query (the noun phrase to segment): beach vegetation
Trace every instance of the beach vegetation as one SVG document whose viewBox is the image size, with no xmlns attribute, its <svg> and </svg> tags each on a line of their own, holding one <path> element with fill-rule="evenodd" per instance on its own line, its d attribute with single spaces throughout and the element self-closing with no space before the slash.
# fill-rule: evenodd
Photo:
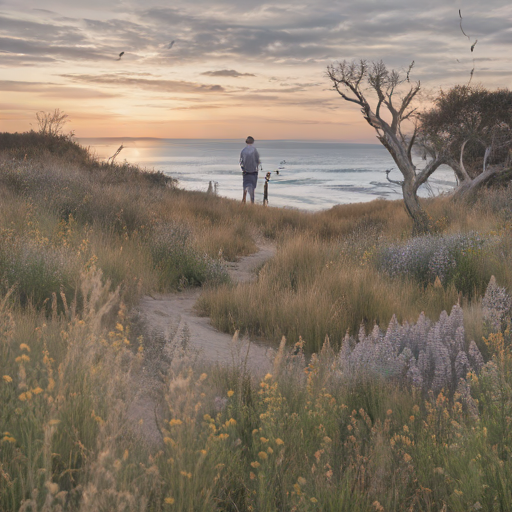
<svg viewBox="0 0 512 512">
<path fill-rule="evenodd" d="M 412 235 L 412 220 L 399 200 L 339 206 L 319 213 L 246 205 L 210 194 L 180 190 L 172 178 L 124 163 L 103 164 L 68 137 L 34 133 L 0 135 L 0 505 L 1 511 L 264 511 L 366 511 L 509 510 L 512 506 L 512 460 L 510 456 L 512 404 L 511 187 L 478 191 L 471 209 L 446 197 L 422 200 L 433 233 Z M 218 328 L 233 334 L 231 364 L 215 365 L 169 334 L 153 332 L 134 307 L 145 294 L 180 290 L 193 286 L 203 287 L 198 306 Z M 259 268 L 253 282 L 231 283 L 227 276 L 227 263 L 254 252 L 262 239 L 276 246 L 275 256 Z M 244 351 L 246 332 L 267 343 L 270 369 L 252 368 Z"/>
</svg>

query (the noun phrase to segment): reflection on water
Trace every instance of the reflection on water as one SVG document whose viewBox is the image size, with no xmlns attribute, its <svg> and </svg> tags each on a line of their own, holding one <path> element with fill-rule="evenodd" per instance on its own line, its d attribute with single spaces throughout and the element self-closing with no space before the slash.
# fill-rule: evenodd
<svg viewBox="0 0 512 512">
<path fill-rule="evenodd" d="M 279 170 L 279 176 L 273 171 L 269 189 L 269 204 L 273 206 L 294 207 L 313 211 L 331 207 L 337 204 L 369 201 L 378 198 L 396 199 L 401 198 L 401 188 L 386 181 L 385 170 L 392 168 L 390 179 L 400 180 L 401 176 L 388 152 L 381 145 L 307 141 L 257 141 L 256 146 L 260 154 L 264 172 Z M 219 195 L 241 200 L 242 192 L 242 178 L 239 163 L 239 155 L 244 146 L 243 141 L 223 140 L 199 140 L 102 138 L 98 139 L 78 139 L 81 144 L 89 147 L 99 157 L 105 159 L 113 155 L 122 143 L 124 147 L 117 159 L 161 171 L 179 180 L 180 186 L 185 189 L 206 191 L 210 181 L 217 182 Z M 451 190 L 455 184 L 453 172 L 448 168 L 440 168 L 429 181 L 431 192 L 423 186 L 419 195 L 437 194 Z M 257 189 L 257 201 L 262 201 L 264 180 L 261 171 Z M 420 169 L 424 164 L 418 157 L 417 165 Z"/>
</svg>

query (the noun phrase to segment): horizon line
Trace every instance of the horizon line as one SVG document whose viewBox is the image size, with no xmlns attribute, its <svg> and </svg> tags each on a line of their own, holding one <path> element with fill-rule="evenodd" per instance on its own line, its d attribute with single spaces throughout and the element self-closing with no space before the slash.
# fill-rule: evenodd
<svg viewBox="0 0 512 512">
<path fill-rule="evenodd" d="M 160 140 L 191 141 L 199 140 L 208 141 L 225 141 L 245 143 L 245 138 L 236 138 L 184 138 L 162 137 L 145 137 L 123 136 L 75 136 L 74 139 L 93 139 L 116 140 Z M 378 143 L 333 139 L 299 139 L 296 138 L 292 139 L 258 139 L 254 142 L 308 142 L 354 144 L 371 145 L 382 146 Z"/>
</svg>

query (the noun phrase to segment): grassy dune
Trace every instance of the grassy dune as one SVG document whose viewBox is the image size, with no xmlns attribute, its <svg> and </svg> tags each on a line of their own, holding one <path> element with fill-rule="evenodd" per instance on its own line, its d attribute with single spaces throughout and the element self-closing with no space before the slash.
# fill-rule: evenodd
<svg viewBox="0 0 512 512">
<path fill-rule="evenodd" d="M 425 511 L 512 510 L 512 473 L 510 421 L 512 414 L 512 361 L 508 289 L 512 289 L 511 189 L 485 191 L 471 207 L 442 198 L 426 201 L 435 237 L 411 239 L 411 226 L 400 202 L 375 201 L 367 204 L 345 205 L 315 214 L 249 205 L 205 194 L 180 191 L 170 178 L 125 164 L 105 166 L 67 138 L 26 134 L 0 134 L 0 511 L 142 511 Z M 468 372 L 457 390 L 415 387 L 403 373 L 344 372 L 342 338 L 378 323 L 384 331 L 394 314 L 399 322 L 416 323 L 421 310 L 435 322 L 458 301 L 463 308 L 465 333 L 464 352 L 473 338 L 486 360 Z M 235 334 L 233 366 L 226 368 L 198 362 L 193 354 L 175 345 L 166 359 L 157 350 L 162 340 L 146 331 L 129 313 L 143 293 L 178 290 L 199 284 L 205 288 L 199 305 L 218 328 Z M 156 445 L 140 440 L 127 412 L 152 357 L 166 367 L 154 391 L 161 442 Z M 268 237 L 278 245 L 276 256 L 263 267 L 255 283 L 233 284 L 228 279 L 223 262 L 255 251 L 257 237 Z M 243 355 L 237 353 L 237 335 L 246 332 L 276 341 L 273 371 L 259 383 L 246 372 Z M 492 274 L 498 285 L 492 298 L 481 301 Z M 441 333 L 435 343 L 445 342 L 452 334 Z"/>
</svg>

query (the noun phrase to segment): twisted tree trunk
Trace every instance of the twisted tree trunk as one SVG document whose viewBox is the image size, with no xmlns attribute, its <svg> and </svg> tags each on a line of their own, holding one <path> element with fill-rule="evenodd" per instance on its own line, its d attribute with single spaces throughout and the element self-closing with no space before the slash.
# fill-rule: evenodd
<svg viewBox="0 0 512 512">
<path fill-rule="evenodd" d="M 410 66 L 405 77 L 401 77 L 400 73 L 394 70 L 389 71 L 382 62 L 373 63 L 369 67 L 365 60 L 360 61 L 349 63 L 345 62 L 339 63 L 337 67 L 328 66 L 328 75 L 335 89 L 345 101 L 359 105 L 364 118 L 376 131 L 378 139 L 392 156 L 403 177 L 403 181 L 393 181 L 387 176 L 388 180 L 402 187 L 405 207 L 413 222 L 413 233 L 418 234 L 428 232 L 430 227 L 428 216 L 421 206 L 417 193 L 418 189 L 445 160 L 437 154 L 418 174 L 411 155 L 417 132 L 415 127 L 412 137 L 406 138 L 402 131 L 402 123 L 415 117 L 416 108 L 410 106 L 420 89 L 420 83 L 412 84 L 409 77 L 414 61 Z M 378 95 L 373 109 L 366 96 L 363 81 L 367 82 L 370 87 Z M 406 85 L 407 89 L 403 95 L 396 94 L 402 85 Z M 385 120 L 381 113 L 382 108 L 387 110 L 388 115 Z"/>
</svg>

